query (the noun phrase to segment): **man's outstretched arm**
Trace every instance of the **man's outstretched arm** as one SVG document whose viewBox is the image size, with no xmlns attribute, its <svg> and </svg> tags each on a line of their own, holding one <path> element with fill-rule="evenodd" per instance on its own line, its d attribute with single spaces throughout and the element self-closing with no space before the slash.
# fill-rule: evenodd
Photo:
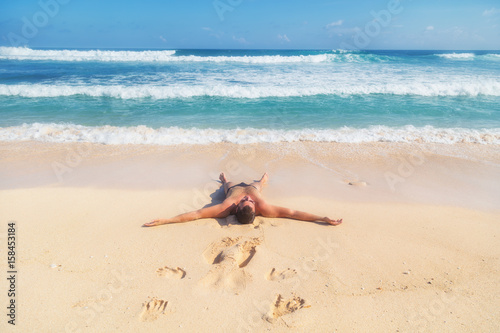
<svg viewBox="0 0 500 333">
<path fill-rule="evenodd" d="M 260 207 L 260 211 L 263 217 L 278 218 L 287 218 L 299 220 L 312 222 L 319 221 L 328 223 L 328 224 L 336 226 L 342 223 L 342 219 L 333 220 L 327 217 L 323 217 L 316 215 L 288 208 L 266 204 Z"/>
<path fill-rule="evenodd" d="M 230 213 L 233 208 L 233 204 L 226 203 L 222 203 L 214 206 L 204 208 L 194 211 L 178 215 L 172 218 L 168 219 L 157 219 L 143 225 L 143 227 L 149 227 L 156 226 L 164 224 L 177 223 L 181 223 L 195 220 L 205 218 L 220 218 L 227 217 Z"/>
</svg>

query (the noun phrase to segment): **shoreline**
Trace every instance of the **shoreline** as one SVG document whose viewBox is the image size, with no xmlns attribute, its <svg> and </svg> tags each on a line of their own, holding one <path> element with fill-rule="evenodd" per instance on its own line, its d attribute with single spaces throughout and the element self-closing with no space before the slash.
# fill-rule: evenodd
<svg viewBox="0 0 500 333">
<path fill-rule="evenodd" d="M 349 125 L 333 124 L 331 128 L 326 127 L 321 123 L 303 129 L 281 128 L 287 124 L 283 119 L 288 116 L 283 113 L 258 114 L 264 124 L 271 127 L 259 127 L 259 124 L 250 124 L 245 128 L 212 128 L 200 123 L 186 124 L 179 124 L 168 127 L 163 127 L 158 124 L 139 125 L 131 124 L 95 126 L 87 126 L 69 123 L 62 124 L 54 123 L 35 123 L 0 127 L 0 140 L 6 142 L 34 141 L 50 143 L 74 143 L 87 142 L 96 144 L 115 145 L 158 145 L 165 146 L 188 145 L 205 145 L 230 143 L 235 144 L 272 144 L 323 143 L 356 144 L 376 143 L 439 144 L 463 144 L 500 145 L 500 128 L 496 127 L 472 126 L 466 128 L 460 127 L 436 127 L 426 124 L 414 125 L 404 124 L 388 126 L 384 125 L 356 124 Z M 292 119 L 297 122 L 306 120 Z"/>
<path fill-rule="evenodd" d="M 224 171 L 237 182 L 258 179 L 266 170 L 272 176 L 268 194 L 273 197 L 302 194 L 325 197 L 329 199 L 368 202 L 394 202 L 453 205 L 475 209 L 498 210 L 497 198 L 500 192 L 500 145 L 456 144 L 363 143 L 316 143 L 310 142 L 245 144 L 220 143 L 207 145 L 195 145 L 187 144 L 172 146 L 144 145 L 107 145 L 87 143 L 44 143 L 35 142 L 0 142 L 0 189 L 40 187 L 85 187 L 151 190 L 171 188 L 182 189 L 202 189 L 207 198 L 218 186 L 218 174 Z"/>
</svg>

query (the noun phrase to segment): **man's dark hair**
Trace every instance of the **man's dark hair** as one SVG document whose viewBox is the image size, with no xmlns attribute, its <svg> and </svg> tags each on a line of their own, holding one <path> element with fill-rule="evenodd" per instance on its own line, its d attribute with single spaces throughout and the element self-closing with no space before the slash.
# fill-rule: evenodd
<svg viewBox="0 0 500 333">
<path fill-rule="evenodd" d="M 240 224 L 248 224 L 253 223 L 255 217 L 255 213 L 251 206 L 246 206 L 241 209 L 238 209 L 236 213 L 236 218 Z"/>
</svg>

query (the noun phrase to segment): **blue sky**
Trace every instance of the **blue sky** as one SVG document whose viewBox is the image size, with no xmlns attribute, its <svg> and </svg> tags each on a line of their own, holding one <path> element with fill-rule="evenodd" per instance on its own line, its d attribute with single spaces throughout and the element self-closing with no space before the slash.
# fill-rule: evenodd
<svg viewBox="0 0 500 333">
<path fill-rule="evenodd" d="M 144 48 L 175 49 L 188 48 L 273 49 L 327 49 L 350 48 L 373 49 L 500 49 L 500 0 L 377 0 L 143 0 L 139 1 L 93 0 L 0 0 L 0 46 L 15 46 L 73 48 Z"/>
</svg>

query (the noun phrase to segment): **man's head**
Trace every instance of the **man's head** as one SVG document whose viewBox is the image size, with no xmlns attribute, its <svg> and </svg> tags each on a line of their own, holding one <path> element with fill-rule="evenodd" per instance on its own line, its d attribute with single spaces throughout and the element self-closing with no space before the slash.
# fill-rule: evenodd
<svg viewBox="0 0 500 333">
<path fill-rule="evenodd" d="M 239 223 L 244 224 L 248 224 L 253 223 L 253 221 L 255 217 L 255 203 L 250 197 L 246 196 L 239 202 L 237 206 L 236 213 L 236 217 Z"/>
</svg>

